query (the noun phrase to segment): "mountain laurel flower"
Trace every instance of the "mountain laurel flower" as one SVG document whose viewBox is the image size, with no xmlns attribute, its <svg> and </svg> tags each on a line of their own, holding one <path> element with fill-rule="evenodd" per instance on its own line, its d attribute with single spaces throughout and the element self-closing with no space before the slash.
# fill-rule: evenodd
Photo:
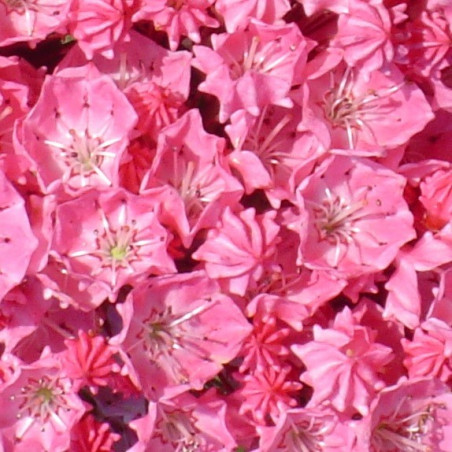
<svg viewBox="0 0 452 452">
<path fill-rule="evenodd" d="M 216 96 L 220 102 L 219 120 L 225 123 L 234 111 L 243 109 L 256 117 L 264 106 L 272 104 L 291 107 L 293 102 L 287 97 L 291 86 L 301 81 L 304 67 L 311 44 L 301 34 L 295 24 L 279 25 L 268 25 L 256 20 L 251 20 L 246 30 L 240 30 L 230 34 L 226 33 L 212 36 L 212 49 L 205 46 L 194 46 L 195 58 L 192 65 L 206 74 L 206 80 L 198 87 L 202 91 Z"/>
<path fill-rule="evenodd" d="M 302 182 L 298 188 L 297 194 L 302 213 L 300 217 L 301 241 L 299 259 L 307 268 L 329 270 L 348 278 L 386 268 L 396 256 L 400 247 L 415 237 L 415 232 L 412 226 L 413 218 L 403 197 L 405 179 L 389 169 L 367 160 L 336 157 L 325 162 L 309 177 Z M 308 219 L 303 219 L 307 211 Z"/>
<path fill-rule="evenodd" d="M 75 392 L 72 380 L 65 375 L 61 362 L 57 357 L 51 354 L 47 347 L 43 353 L 40 359 L 29 365 L 22 365 L 20 375 L 4 387 L 0 394 L 0 404 L 2 408 L 0 415 L 0 429 L 10 428 L 13 435 L 12 440 L 23 442 L 25 446 L 29 440 L 36 442 L 40 450 L 65 450 L 69 445 L 71 428 L 84 415 L 85 409 L 82 401 Z"/>
<path fill-rule="evenodd" d="M 425 451 L 446 452 L 450 450 L 450 443 L 452 436 L 452 431 L 450 424 L 452 405 L 452 396 L 449 388 L 443 383 L 430 377 L 426 379 L 402 379 L 395 385 L 383 389 L 373 402 L 369 415 L 363 418 L 357 426 L 358 446 L 356 450 L 391 451 L 399 451 L 414 452 Z"/>
<path fill-rule="evenodd" d="M 259 280 L 264 273 L 265 267 L 271 267 L 271 261 L 278 239 L 279 227 L 275 221 L 276 211 L 270 211 L 257 216 L 254 208 L 244 210 L 236 215 L 227 207 L 221 218 L 221 226 L 208 232 L 207 239 L 196 251 L 191 257 L 203 263 L 209 277 L 221 279 L 230 292 L 243 296 L 248 288 L 252 288 Z"/>
<path fill-rule="evenodd" d="M 368 415 L 370 403 L 378 391 L 385 387 L 383 379 L 384 367 L 390 363 L 394 357 L 391 349 L 375 341 L 376 331 L 359 325 L 347 307 L 337 316 L 331 328 L 323 328 L 318 325 L 313 325 L 313 340 L 303 344 L 295 344 L 290 348 L 302 361 L 306 367 L 306 371 L 300 376 L 303 382 L 313 387 L 314 392 L 309 404 L 314 407 L 321 406 L 330 406 L 340 412 L 351 414 L 353 408 L 363 415 Z"/>
<path fill-rule="evenodd" d="M 24 120 L 21 128 L 18 132 L 21 153 L 28 155 L 44 191 L 50 191 L 63 182 L 69 189 L 75 190 L 95 186 L 117 186 L 118 170 L 121 156 L 129 141 L 129 135 L 136 122 L 136 115 L 132 107 L 110 78 L 99 73 L 93 64 L 77 68 L 68 68 L 48 77 L 43 86 L 40 98 Z M 67 97 L 68 92 L 73 93 L 70 102 Z"/>
<path fill-rule="evenodd" d="M 408 371 L 409 378 L 424 377 L 435 377 L 446 383 L 450 381 L 452 374 L 452 328 L 440 319 L 430 318 L 419 326 L 414 332 L 412 341 L 402 338 L 402 343 L 406 356 L 404 364 Z"/>
<path fill-rule="evenodd" d="M 386 151 L 407 143 L 410 138 L 423 129 L 434 116 L 430 106 L 421 90 L 414 84 L 405 81 L 404 77 L 396 67 L 391 65 L 384 69 L 372 71 L 369 76 L 360 66 L 354 67 L 341 64 L 321 77 L 309 82 L 309 104 L 319 118 L 323 117 L 331 137 L 331 147 L 343 153 L 369 156 L 373 155 L 382 156 Z M 409 114 L 412 110 L 420 111 L 418 115 Z"/>
<path fill-rule="evenodd" d="M 217 283 L 209 279 L 203 271 L 178 275 L 158 276 L 138 286 L 130 293 L 125 302 L 117 307 L 123 321 L 123 330 L 109 341 L 113 345 L 120 345 L 130 358 L 146 391 L 156 385 L 159 373 L 163 372 L 171 385 L 180 384 L 188 384 L 195 389 L 202 389 L 204 384 L 221 370 L 223 365 L 236 357 L 244 340 L 251 331 L 251 327 L 239 309 L 229 297 L 221 293 Z"/>
<path fill-rule="evenodd" d="M 31 260 L 33 253 L 39 244 L 32 232 L 25 206 L 24 200 L 7 179 L 4 173 L 0 171 L 0 220 L 1 224 L 0 237 L 0 252 L 2 257 L 0 265 L 0 301 L 7 293 L 7 292 L 20 283 L 24 277 Z"/>
<path fill-rule="evenodd" d="M 145 278 L 150 273 L 171 273 L 175 271 L 174 263 L 167 253 L 168 233 L 158 221 L 154 198 L 149 199 L 145 196 L 139 196 L 131 194 L 122 189 L 101 192 L 93 189 L 76 198 L 59 205 L 56 212 L 56 225 L 53 246 L 53 253 L 66 264 L 69 272 L 73 275 L 88 275 L 108 285 L 111 291 L 118 291 L 122 285 L 135 282 Z"/>
</svg>

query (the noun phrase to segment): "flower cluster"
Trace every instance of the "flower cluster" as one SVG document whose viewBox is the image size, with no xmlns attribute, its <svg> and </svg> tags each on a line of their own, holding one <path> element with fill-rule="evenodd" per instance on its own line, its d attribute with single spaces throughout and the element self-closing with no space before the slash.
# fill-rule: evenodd
<svg viewBox="0 0 452 452">
<path fill-rule="evenodd" d="M 133 0 L 0 0 L 0 450 L 7 452 L 223 452 L 384 452 L 451 451 L 452 437 L 452 3 L 446 0 Z"/>
</svg>

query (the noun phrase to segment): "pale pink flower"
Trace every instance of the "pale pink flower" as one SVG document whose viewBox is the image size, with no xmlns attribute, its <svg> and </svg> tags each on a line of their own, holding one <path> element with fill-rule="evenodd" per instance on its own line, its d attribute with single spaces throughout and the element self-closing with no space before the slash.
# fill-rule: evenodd
<svg viewBox="0 0 452 452">
<path fill-rule="evenodd" d="M 224 21 L 227 32 L 231 33 L 239 29 L 245 29 L 250 18 L 253 18 L 269 24 L 277 24 L 282 23 L 282 19 L 285 14 L 290 11 L 291 7 L 289 0 L 217 0 L 215 3 L 215 8 L 221 15 Z"/>
<path fill-rule="evenodd" d="M 1 257 L 0 266 L 0 300 L 4 297 L 6 293 L 21 282 L 28 268 L 32 255 L 39 243 L 32 232 L 23 199 L 7 179 L 5 175 L 0 170 L 0 222 L 1 226 L 0 235 L 0 253 Z"/>
<path fill-rule="evenodd" d="M 442 381 L 448 383 L 452 374 L 452 329 L 449 325 L 438 319 L 431 318 L 424 322 L 415 330 L 412 340 L 402 339 L 402 344 L 404 348 L 406 356 L 404 360 L 404 364 L 408 371 L 409 378 L 424 377 L 434 377 L 438 378 Z"/>
<path fill-rule="evenodd" d="M 169 46 L 171 50 L 176 50 L 179 44 L 181 37 L 185 36 L 195 43 L 199 43 L 201 39 L 200 32 L 200 27 L 204 26 L 211 28 L 219 27 L 219 23 L 214 17 L 210 15 L 208 10 L 215 0 L 141 0 L 141 4 L 139 9 L 133 17 L 133 21 L 145 20 L 149 20 L 153 22 L 156 29 L 165 31 L 168 35 Z"/>
<path fill-rule="evenodd" d="M 303 71 L 311 43 L 306 40 L 294 24 L 282 25 L 268 25 L 252 19 L 247 29 L 228 34 L 211 35 L 212 49 L 205 46 L 194 46 L 193 50 L 196 57 L 193 61 L 193 66 L 206 74 L 206 80 L 199 85 L 199 90 L 216 96 L 220 102 L 219 120 L 223 123 L 237 110 L 243 109 L 256 117 L 266 105 L 272 104 L 291 107 L 292 103 L 287 96 L 292 85 L 299 83 L 303 80 Z"/>
<path fill-rule="evenodd" d="M 56 212 L 56 224 L 52 249 L 54 255 L 59 256 L 73 275 L 89 276 L 108 285 L 113 292 L 117 291 L 122 285 L 135 282 L 145 278 L 149 273 L 162 274 L 176 271 L 174 265 L 166 250 L 168 239 L 167 231 L 161 226 L 157 218 L 157 206 L 154 202 L 154 198 L 133 195 L 121 189 L 102 192 L 92 189 L 79 197 L 59 205 Z"/>
<path fill-rule="evenodd" d="M 301 227 L 301 243 L 299 257 L 300 262 L 312 269 L 331 269 L 348 278 L 386 268 L 396 256 L 400 247 L 416 236 L 412 224 L 412 216 L 403 198 L 405 179 L 392 171 L 384 167 L 363 159 L 351 159 L 344 157 L 336 157 L 332 160 L 327 161 L 311 176 L 301 183 L 297 191 L 298 201 L 301 211 L 300 219 Z"/>
<path fill-rule="evenodd" d="M 236 356 L 251 328 L 243 315 L 231 299 L 220 292 L 217 283 L 208 279 L 204 272 L 196 272 L 171 276 L 156 277 L 134 289 L 123 304 L 117 306 L 124 326 L 120 334 L 111 339 L 110 344 L 120 345 L 129 356 L 138 374 L 145 392 L 149 392 L 156 382 L 159 373 L 163 372 L 168 380 L 167 385 L 186 383 L 196 389 L 202 389 L 204 384 L 221 370 L 223 364 L 228 362 Z"/>
<path fill-rule="evenodd" d="M 93 59 L 93 54 L 98 53 L 110 59 L 114 57 L 114 53 L 113 49 L 114 45 L 127 39 L 127 33 L 132 24 L 131 17 L 136 7 L 134 0 L 72 0 L 71 5 L 69 28 L 71 35 L 77 40 L 77 44 L 89 60 Z"/>
<path fill-rule="evenodd" d="M 92 64 L 83 67 L 67 69 L 47 78 L 37 103 L 24 120 L 19 132 L 20 152 L 30 156 L 33 162 L 33 166 L 45 191 L 55 190 L 62 181 L 72 190 L 94 185 L 104 185 L 109 186 L 117 184 L 119 162 L 121 155 L 128 143 L 129 135 L 136 121 L 136 114 L 125 97 L 117 88 L 108 76 L 101 75 Z M 70 102 L 67 97 L 67 92 L 71 92 Z"/>
<path fill-rule="evenodd" d="M 68 13 L 71 2 L 64 0 L 5 0 L 0 3 L 0 46 L 4 46 L 19 42 L 26 41 L 33 45 L 44 39 L 53 32 L 63 32 L 67 23 Z"/>
<path fill-rule="evenodd" d="M 192 256 L 196 260 L 202 261 L 208 275 L 212 278 L 221 280 L 230 292 L 240 295 L 244 295 L 248 287 L 252 288 L 255 283 L 262 277 L 265 267 L 271 267 L 271 258 L 275 251 L 275 247 L 278 242 L 279 227 L 275 221 L 276 211 L 270 211 L 257 216 L 254 208 L 244 210 L 236 215 L 227 207 L 221 218 L 221 225 L 216 229 L 212 229 L 208 232 L 207 239 L 196 251 Z"/>
<path fill-rule="evenodd" d="M 65 374 L 60 360 L 47 349 L 39 360 L 29 365 L 22 365 L 19 376 L 2 390 L 0 394 L 0 403 L 2 407 L 0 414 L 0 428 L 11 428 L 14 439 L 26 445 L 27 441 L 35 441 L 41 450 L 51 450 L 60 451 L 67 450 L 70 440 L 70 430 L 84 414 L 85 408 L 81 400 L 74 391 L 72 382 Z"/>
<path fill-rule="evenodd" d="M 314 388 L 313 396 L 309 402 L 311 406 L 330 405 L 340 412 L 351 414 L 354 409 L 364 415 L 368 414 L 370 403 L 378 391 L 384 388 L 385 384 L 381 378 L 385 368 L 392 360 L 394 356 L 390 348 L 375 341 L 376 332 L 370 328 L 359 325 L 348 308 L 344 308 L 342 312 L 337 315 L 331 328 L 322 328 L 318 325 L 314 325 L 313 332 L 314 336 L 312 341 L 302 345 L 296 344 L 291 347 L 292 351 L 301 359 L 307 369 L 301 376 L 301 380 Z"/>
</svg>

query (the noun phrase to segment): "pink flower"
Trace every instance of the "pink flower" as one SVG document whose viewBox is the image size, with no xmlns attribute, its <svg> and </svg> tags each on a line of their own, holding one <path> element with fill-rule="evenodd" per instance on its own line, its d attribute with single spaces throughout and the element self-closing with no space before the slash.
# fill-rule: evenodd
<svg viewBox="0 0 452 452">
<path fill-rule="evenodd" d="M 166 273 L 175 271 L 174 265 L 166 250 L 168 238 L 167 232 L 158 222 L 156 212 L 158 208 L 155 204 L 153 198 L 133 195 L 121 189 L 102 192 L 95 190 L 89 191 L 77 198 L 61 204 L 56 210 L 56 224 L 53 245 L 54 254 L 66 264 L 69 272 L 83 277 L 88 275 L 107 284 L 114 293 L 123 285 L 144 279 L 150 273 Z"/>
<path fill-rule="evenodd" d="M 228 156 L 229 165 L 239 172 L 247 193 L 251 193 L 256 189 L 264 189 L 267 196 L 274 207 L 279 207 L 282 199 L 293 199 L 293 194 L 297 185 L 311 170 L 316 160 L 326 151 L 313 134 L 308 132 L 293 132 L 300 120 L 297 110 L 274 106 L 265 106 L 259 116 L 254 117 L 242 110 L 234 113 L 230 119 L 232 123 L 225 128 L 235 149 Z"/>
<path fill-rule="evenodd" d="M 374 341 L 377 333 L 373 330 L 359 325 L 348 308 L 344 308 L 342 312 L 336 316 L 334 323 L 331 328 L 324 329 L 316 324 L 313 329 L 314 337 L 312 341 L 302 345 L 296 344 L 291 347 L 292 351 L 302 360 L 307 369 L 301 376 L 301 380 L 315 389 L 312 398 L 309 402 L 311 406 L 330 405 L 340 412 L 351 414 L 354 408 L 365 416 L 369 411 L 369 405 L 378 390 L 384 389 L 384 383 L 381 378 L 385 366 L 389 364 L 393 358 L 392 349 Z"/>
<path fill-rule="evenodd" d="M 394 54 L 391 39 L 391 20 L 390 13 L 381 0 L 373 0 L 369 2 L 357 0 L 350 1 L 348 10 L 346 14 L 340 14 L 338 20 L 338 32 L 331 42 L 331 46 L 336 47 L 344 51 L 344 59 L 347 64 L 352 67 L 359 65 L 370 74 L 373 71 L 379 69 L 385 64 L 391 62 Z"/>
<path fill-rule="evenodd" d="M 274 222 L 276 211 L 269 211 L 261 215 L 256 215 L 255 209 L 247 209 L 236 215 L 227 207 L 221 219 L 221 226 L 217 229 L 213 229 L 209 231 L 206 242 L 200 246 L 192 256 L 195 259 L 203 262 L 207 273 L 211 278 L 220 278 L 230 292 L 240 295 L 244 295 L 248 287 L 252 287 L 260 278 L 263 274 L 265 266 L 271 267 L 271 258 L 275 251 L 275 246 L 278 241 L 279 226 Z"/>
<path fill-rule="evenodd" d="M 113 433 L 107 423 L 101 423 L 96 420 L 92 414 L 86 414 L 73 428 L 71 432 L 71 439 L 70 450 L 73 452 L 109 452 L 113 450 L 114 443 L 120 440 L 121 436 L 117 433 Z"/>
<path fill-rule="evenodd" d="M 245 29 L 250 18 L 253 18 L 269 24 L 277 24 L 282 23 L 283 16 L 290 10 L 291 6 L 289 0 L 217 0 L 215 3 L 215 8 L 221 15 L 224 20 L 226 29 L 229 34 L 239 29 Z"/>
<path fill-rule="evenodd" d="M 402 339 L 402 344 L 406 354 L 404 365 L 408 369 L 409 378 L 424 377 L 436 377 L 445 382 L 449 382 L 452 374 L 452 330 L 450 326 L 438 319 L 431 318 L 424 322 L 416 329 L 412 340 Z"/>
<path fill-rule="evenodd" d="M 131 19 L 133 12 L 134 0 L 72 0 L 71 7 L 69 28 L 71 33 L 77 41 L 77 43 L 88 59 L 92 59 L 94 54 L 98 53 L 110 59 L 114 57 L 113 47 L 117 43 L 127 39 L 127 33 L 132 24 Z"/>
<path fill-rule="evenodd" d="M 159 372 L 164 372 L 169 384 L 188 383 L 193 389 L 201 389 L 206 382 L 220 371 L 223 364 L 228 362 L 236 356 L 251 328 L 243 315 L 230 298 L 220 293 L 218 286 L 214 281 L 208 279 L 202 271 L 188 274 L 153 278 L 134 289 L 123 304 L 117 307 L 122 318 L 124 327 L 120 334 L 111 339 L 110 344 L 119 345 L 127 352 L 140 377 L 145 393 L 156 384 Z"/>
<path fill-rule="evenodd" d="M 176 209 L 169 210 L 168 215 L 172 217 L 172 225 L 178 232 L 184 245 L 188 248 L 196 233 L 201 229 L 215 226 L 219 216 L 227 205 L 235 205 L 241 197 L 243 190 L 239 183 L 222 165 L 222 156 L 224 145 L 224 141 L 214 135 L 206 133 L 203 127 L 201 117 L 198 110 L 191 110 L 186 113 L 175 123 L 167 127 L 160 133 L 155 157 L 148 173 L 143 180 L 143 189 L 165 186 L 169 188 L 167 196 L 172 198 L 172 203 L 177 205 Z"/>
<path fill-rule="evenodd" d="M 292 103 L 287 96 L 292 85 L 298 83 L 302 80 L 304 67 L 310 45 L 294 24 L 284 25 L 268 25 L 252 19 L 246 31 L 239 31 L 229 34 L 212 35 L 212 49 L 205 46 L 194 46 L 193 50 L 196 57 L 192 64 L 206 74 L 206 80 L 200 84 L 199 90 L 216 96 L 220 102 L 219 121 L 224 123 L 234 111 L 243 109 L 256 117 L 266 105 L 273 104 L 290 107 Z"/>
<path fill-rule="evenodd" d="M 299 253 L 299 260 L 310 269 L 335 269 L 339 274 L 349 278 L 386 268 L 396 256 L 400 246 L 409 241 L 415 236 L 412 226 L 412 217 L 403 198 L 404 178 L 388 169 L 366 160 L 335 157 L 334 159 L 324 162 L 315 173 L 300 184 L 297 194 L 302 213 L 300 217 L 302 242 Z"/>
<path fill-rule="evenodd" d="M 428 229 L 435 231 L 442 229 L 448 223 L 452 223 L 452 169 L 447 169 L 443 170 L 438 170 L 428 177 L 420 184 L 421 192 L 420 200 L 426 211 L 425 223 Z"/>
<path fill-rule="evenodd" d="M 372 405 L 370 414 L 357 426 L 357 436 L 361 443 L 357 450 L 394 451 L 407 451 L 432 450 L 440 452 L 448 452 L 452 435 L 452 429 L 450 424 L 452 405 L 452 400 L 449 388 L 437 380 L 433 379 L 417 379 L 412 381 L 401 380 L 397 385 L 386 388 L 381 392 Z"/>
<path fill-rule="evenodd" d="M 406 144 L 413 135 L 422 130 L 433 117 L 432 110 L 423 93 L 415 84 L 405 82 L 404 77 L 393 64 L 382 69 L 373 71 L 369 74 L 360 66 L 354 68 L 340 64 L 334 70 L 315 80 L 309 82 L 309 103 L 316 117 L 323 118 L 330 131 L 332 148 L 346 149 L 362 155 L 384 155 L 384 151 Z M 309 127 L 309 119 L 301 123 L 304 128 Z M 419 115 L 412 116 L 409 111 L 415 110 L 419 111 Z"/>
<path fill-rule="evenodd" d="M 209 14 L 208 8 L 213 4 L 214 0 L 169 0 L 141 0 L 140 9 L 134 14 L 133 21 L 146 20 L 151 20 L 157 29 L 167 31 L 170 50 L 176 50 L 182 36 L 186 36 L 194 42 L 199 43 L 201 39 L 199 31 L 201 26 L 215 28 L 219 26 L 219 22 Z"/>
<path fill-rule="evenodd" d="M 267 452 L 308 451 L 336 452 L 352 450 L 352 446 L 354 442 L 355 436 L 352 430 L 345 422 L 341 422 L 335 414 L 319 410 L 303 408 L 293 408 L 285 411 L 280 417 L 274 427 L 259 427 L 260 439 L 260 452 Z"/>
<path fill-rule="evenodd" d="M 64 32 L 64 28 L 67 22 L 68 12 L 71 2 L 64 0 L 5 0 L 0 3 L 0 46 L 6 46 L 18 42 L 27 41 L 34 44 L 44 39 L 53 32 Z"/>
<path fill-rule="evenodd" d="M 297 405 L 297 401 L 294 397 L 296 392 L 300 390 L 302 386 L 299 382 L 291 381 L 289 375 L 292 367 L 288 366 L 276 369 L 272 366 L 267 366 L 257 371 L 252 374 L 248 374 L 242 377 L 243 383 L 243 387 L 239 391 L 240 396 L 244 398 L 239 413 L 243 415 L 248 412 L 250 413 L 256 422 L 263 425 L 267 422 L 276 422 L 279 418 L 289 407 L 293 407 Z"/>
<path fill-rule="evenodd" d="M 87 385 L 93 388 L 97 386 L 104 386 L 108 385 L 111 374 L 114 372 L 118 373 L 120 368 L 112 356 L 117 352 L 115 348 L 107 344 L 105 338 L 99 336 L 89 335 L 83 331 L 79 331 L 78 338 L 74 339 L 69 339 L 64 342 L 68 349 L 63 354 L 63 359 L 65 370 L 68 376 L 74 380 L 78 380 L 80 387 Z"/>
<path fill-rule="evenodd" d="M 28 268 L 32 255 L 36 248 L 38 243 L 32 232 L 23 199 L 17 192 L 6 178 L 4 174 L 0 170 L 0 222 L 1 226 L 0 235 L 0 300 L 4 297 L 6 293 L 21 282 Z"/>
<path fill-rule="evenodd" d="M 22 442 L 24 447 L 30 441 L 35 441 L 40 449 L 55 450 L 61 451 L 67 449 L 70 440 L 69 433 L 71 428 L 82 416 L 85 410 L 83 403 L 74 391 L 71 380 L 65 374 L 60 361 L 57 356 L 51 355 L 47 348 L 39 360 L 29 365 L 22 365 L 19 376 L 4 388 L 0 394 L 0 403 L 3 408 L 0 414 L 0 428 L 9 428 L 14 439 Z"/>
<path fill-rule="evenodd" d="M 72 190 L 94 185 L 105 185 L 109 186 L 117 184 L 117 172 L 121 155 L 128 143 L 129 135 L 136 121 L 136 115 L 125 97 L 116 87 L 110 78 L 99 73 L 92 64 L 79 68 L 67 69 L 47 78 L 37 103 L 24 120 L 23 124 L 18 132 L 20 144 L 23 148 L 17 151 L 29 155 L 33 162 L 33 166 L 45 191 L 54 191 L 62 181 Z M 68 92 L 72 93 L 71 102 L 67 97 Z"/>
</svg>

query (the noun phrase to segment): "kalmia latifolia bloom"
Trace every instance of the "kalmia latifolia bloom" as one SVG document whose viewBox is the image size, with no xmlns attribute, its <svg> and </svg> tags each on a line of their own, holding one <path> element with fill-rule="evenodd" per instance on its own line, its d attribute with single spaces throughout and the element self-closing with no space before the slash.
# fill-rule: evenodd
<svg viewBox="0 0 452 452">
<path fill-rule="evenodd" d="M 110 78 L 99 73 L 93 64 L 82 67 L 67 69 L 48 77 L 43 87 L 40 99 L 24 120 L 21 128 L 18 132 L 21 153 L 27 153 L 32 161 L 33 171 L 37 173 L 38 179 L 44 190 L 53 191 L 59 183 L 63 183 L 73 190 L 96 185 L 110 186 L 117 185 L 119 161 L 128 143 L 129 135 L 136 121 L 135 112 L 125 97 L 116 87 Z M 72 93 L 71 101 L 67 99 L 67 91 Z"/>
<path fill-rule="evenodd" d="M 451 452 L 452 439 L 452 0 L 0 0 L 0 452 Z"/>
<path fill-rule="evenodd" d="M 162 227 L 157 218 L 156 206 L 153 198 L 147 200 L 145 196 L 133 195 L 121 189 L 109 191 L 92 190 L 59 206 L 56 213 L 56 226 L 52 253 L 67 266 L 69 272 L 81 275 L 89 275 L 99 281 L 104 282 L 111 291 L 116 292 L 123 285 L 144 279 L 148 273 L 160 274 L 174 272 L 174 265 L 166 250 L 168 238 L 167 231 Z"/>
<path fill-rule="evenodd" d="M 222 369 L 222 365 L 227 363 L 237 356 L 242 342 L 249 333 L 251 328 L 243 315 L 231 298 L 221 293 L 216 282 L 209 279 L 203 271 L 186 274 L 156 277 L 149 282 L 144 282 L 130 293 L 126 301 L 118 307 L 123 323 L 123 331 L 111 340 L 112 344 L 121 346 L 128 355 L 137 371 L 145 392 L 154 386 L 153 375 L 163 371 L 172 384 L 187 384 L 196 389 L 201 389 L 205 383 Z"/>
<path fill-rule="evenodd" d="M 339 274 L 349 277 L 385 269 L 395 257 L 400 247 L 414 237 L 413 222 L 412 216 L 403 197 L 404 178 L 386 168 L 368 161 L 343 157 L 336 157 L 326 162 L 298 187 L 297 194 L 301 212 L 300 218 L 301 240 L 299 259 L 306 266 L 313 269 L 335 269 Z"/>
</svg>

